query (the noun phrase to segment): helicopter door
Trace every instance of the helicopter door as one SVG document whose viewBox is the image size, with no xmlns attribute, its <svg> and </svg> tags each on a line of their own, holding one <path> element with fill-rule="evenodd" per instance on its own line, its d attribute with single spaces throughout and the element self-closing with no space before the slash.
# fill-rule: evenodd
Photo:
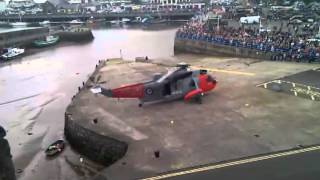
<svg viewBox="0 0 320 180">
<path fill-rule="evenodd" d="M 169 82 L 167 83 L 165 83 L 163 90 L 163 96 L 166 96 L 171 95 L 171 87 Z"/>
<path fill-rule="evenodd" d="M 181 87 L 179 86 L 178 86 L 178 82 L 180 81 L 173 81 L 175 82 L 171 82 L 171 94 L 177 92 L 178 91 L 178 87 Z M 180 83 L 179 82 L 179 84 L 180 84 Z"/>
</svg>

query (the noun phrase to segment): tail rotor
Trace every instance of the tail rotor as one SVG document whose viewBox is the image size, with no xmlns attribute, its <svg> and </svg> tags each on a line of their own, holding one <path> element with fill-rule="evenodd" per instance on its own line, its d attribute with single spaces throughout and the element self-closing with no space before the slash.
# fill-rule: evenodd
<svg viewBox="0 0 320 180">
<path fill-rule="evenodd" d="M 87 85 L 87 88 L 90 88 L 90 91 L 94 94 L 98 94 L 102 92 L 102 88 L 101 85 L 104 84 L 105 84 L 109 81 L 102 81 L 101 79 L 102 77 L 100 73 L 97 77 L 96 79 L 94 76 L 89 77 L 90 82 L 91 83 Z"/>
</svg>

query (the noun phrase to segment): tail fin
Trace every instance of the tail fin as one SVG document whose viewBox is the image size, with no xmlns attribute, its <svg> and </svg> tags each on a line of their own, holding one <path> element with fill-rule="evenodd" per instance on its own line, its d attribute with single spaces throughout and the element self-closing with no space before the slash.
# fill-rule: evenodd
<svg viewBox="0 0 320 180">
<path fill-rule="evenodd" d="M 121 87 L 113 89 L 105 89 L 98 85 L 90 89 L 91 92 L 95 94 L 101 94 L 108 97 L 119 98 L 142 98 L 144 93 L 144 88 L 143 84 L 139 83 L 141 84 L 135 84 Z"/>
</svg>

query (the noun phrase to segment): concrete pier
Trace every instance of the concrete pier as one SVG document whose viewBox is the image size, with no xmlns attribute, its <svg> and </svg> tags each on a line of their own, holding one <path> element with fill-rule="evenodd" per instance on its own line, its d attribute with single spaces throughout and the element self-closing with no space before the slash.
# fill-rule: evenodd
<svg viewBox="0 0 320 180">
<path fill-rule="evenodd" d="M 110 135 L 110 132 L 104 131 L 103 126 L 103 118 L 95 115 L 82 116 L 79 112 L 78 106 L 76 104 L 81 94 L 86 93 L 90 93 L 86 87 L 92 83 L 89 78 L 88 81 L 78 88 L 79 92 L 72 100 L 71 104 L 67 108 L 65 115 L 65 126 L 64 133 L 67 140 L 69 141 L 70 145 L 82 154 L 86 156 L 90 159 L 103 165 L 108 166 L 115 162 L 124 156 L 127 151 L 128 143 L 124 140 L 116 136 Z M 101 67 L 105 66 L 105 62 L 101 61 L 99 65 L 97 65 L 95 70 L 91 77 L 97 76 Z"/>
<path fill-rule="evenodd" d="M 92 29 L 80 27 L 74 27 L 76 28 L 72 28 L 65 30 L 61 31 L 57 31 L 52 34 L 60 35 L 59 36 L 61 41 L 70 41 L 74 42 L 89 41 L 93 39 L 94 37 L 91 30 Z"/>
<path fill-rule="evenodd" d="M 102 86 L 106 88 L 114 88 L 126 84 L 149 81 L 155 73 L 166 72 L 166 67 L 161 65 L 119 60 L 100 63 L 84 86 L 80 85 L 80 90 L 75 96 L 67 109 L 67 115 L 71 113 L 72 123 L 82 128 L 79 130 L 70 129 L 67 119 L 65 133 L 67 138 L 75 149 L 81 152 L 81 148 L 90 148 L 96 150 L 82 153 L 90 158 L 106 153 L 104 157 L 113 156 L 114 159 L 105 161 L 110 166 L 100 173 L 96 179 L 102 179 L 101 175 L 107 179 L 123 180 L 147 177 L 171 170 L 204 164 L 218 162 L 260 154 L 289 149 L 295 147 L 316 144 L 320 142 L 319 126 L 320 106 L 319 102 L 286 94 L 267 90 L 256 86 L 261 83 L 311 69 L 320 68 L 320 64 L 308 64 L 282 63 L 252 59 L 229 58 L 189 57 L 178 56 L 170 60 L 158 60 L 163 64 L 175 64 L 182 61 L 191 64 L 193 68 L 200 67 L 210 70 L 210 74 L 217 78 L 218 84 L 216 90 L 204 96 L 202 105 L 180 101 L 154 104 L 138 107 L 139 100 L 133 99 L 114 99 L 92 94 L 90 90 L 95 81 L 104 82 Z M 94 134 L 81 133 L 83 129 Z M 75 134 L 79 137 L 75 139 L 69 138 Z"/>
<path fill-rule="evenodd" d="M 0 31 L 0 48 L 8 47 L 12 46 L 16 46 L 18 45 L 31 43 L 33 41 L 37 39 L 42 38 L 48 35 L 49 33 L 49 29 L 47 28 L 40 27 L 38 28 L 21 28 L 4 30 Z"/>
</svg>

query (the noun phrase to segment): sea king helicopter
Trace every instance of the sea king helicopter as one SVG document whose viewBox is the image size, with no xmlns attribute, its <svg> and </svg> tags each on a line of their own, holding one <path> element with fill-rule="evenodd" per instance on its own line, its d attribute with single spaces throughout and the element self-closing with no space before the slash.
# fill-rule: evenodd
<svg viewBox="0 0 320 180">
<path fill-rule="evenodd" d="M 102 87 L 97 81 L 94 86 L 90 89 L 92 93 L 97 94 L 101 94 L 107 97 L 116 98 L 136 98 L 140 100 L 139 107 L 141 107 L 145 103 L 151 103 L 167 101 L 171 101 L 179 99 L 184 99 L 184 101 L 189 101 L 193 99 L 197 102 L 201 104 L 203 95 L 208 92 L 212 90 L 216 87 L 217 82 L 215 78 L 208 74 L 207 70 L 203 69 L 191 70 L 188 64 L 183 63 L 179 63 L 176 67 L 169 69 L 167 73 L 163 74 L 155 74 L 152 80 L 147 82 L 128 85 L 117 88 L 111 89 L 107 89 Z"/>
</svg>

